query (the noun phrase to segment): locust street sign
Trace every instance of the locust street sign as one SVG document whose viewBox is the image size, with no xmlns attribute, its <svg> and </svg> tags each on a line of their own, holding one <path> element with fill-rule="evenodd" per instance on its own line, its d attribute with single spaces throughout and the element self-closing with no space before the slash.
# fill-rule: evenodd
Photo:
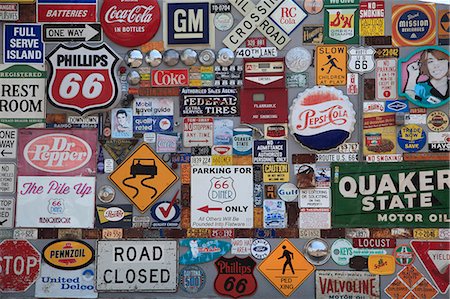
<svg viewBox="0 0 450 299">
<path fill-rule="evenodd" d="M 51 42 L 55 43 L 66 42 L 102 42 L 102 34 L 101 25 L 96 23 L 86 24 L 72 24 L 65 23 L 61 24 L 43 24 L 44 34 L 43 38 L 44 42 Z"/>
</svg>

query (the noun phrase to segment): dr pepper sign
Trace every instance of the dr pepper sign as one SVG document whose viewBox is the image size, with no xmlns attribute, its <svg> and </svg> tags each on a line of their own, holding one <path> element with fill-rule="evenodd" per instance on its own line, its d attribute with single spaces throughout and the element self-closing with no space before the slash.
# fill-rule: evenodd
<svg viewBox="0 0 450 299">
<path fill-rule="evenodd" d="M 449 226 L 449 202 L 450 170 L 446 162 L 417 162 L 413 163 L 332 163 L 332 216 L 333 227 L 423 227 L 444 228 Z"/>
<path fill-rule="evenodd" d="M 46 57 L 50 67 L 50 73 L 48 81 L 48 98 L 50 103 L 58 108 L 74 111 L 82 115 L 95 110 L 102 110 L 112 106 L 120 95 L 117 80 L 118 77 L 115 72 L 120 58 L 110 47 L 105 44 L 97 46 L 90 46 L 82 43 L 73 47 L 60 44 Z"/>
</svg>

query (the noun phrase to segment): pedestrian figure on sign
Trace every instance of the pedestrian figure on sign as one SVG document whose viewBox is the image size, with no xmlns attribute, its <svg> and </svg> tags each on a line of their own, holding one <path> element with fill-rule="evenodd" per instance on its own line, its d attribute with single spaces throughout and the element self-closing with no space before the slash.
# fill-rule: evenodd
<svg viewBox="0 0 450 299">
<path fill-rule="evenodd" d="M 327 55 L 328 60 L 329 59 L 327 63 L 322 66 L 326 66 L 326 65 L 330 64 L 330 66 L 327 72 L 328 75 L 333 67 L 334 67 L 340 70 L 341 71 L 343 71 L 342 68 L 338 67 L 336 64 L 337 61 L 338 63 L 338 60 L 330 55 Z M 325 68 L 320 69 L 323 71 L 324 69 Z"/>
<path fill-rule="evenodd" d="M 288 264 L 291 269 L 292 273 L 295 274 L 292 264 L 291 260 L 294 258 L 294 254 L 288 250 L 287 250 L 285 245 L 283 245 L 282 248 L 283 248 L 283 252 L 282 256 L 277 259 L 287 258 L 283 266 L 283 269 L 282 274 L 284 274 L 287 266 Z"/>
</svg>

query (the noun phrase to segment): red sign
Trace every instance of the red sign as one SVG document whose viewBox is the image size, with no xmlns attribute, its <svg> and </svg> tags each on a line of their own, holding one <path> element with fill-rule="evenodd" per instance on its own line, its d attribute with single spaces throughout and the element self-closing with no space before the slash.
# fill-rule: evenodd
<svg viewBox="0 0 450 299">
<path fill-rule="evenodd" d="M 353 247 L 356 248 L 395 248 L 396 244 L 396 239 L 384 238 L 353 238 Z"/>
<path fill-rule="evenodd" d="M 250 37 L 245 40 L 246 46 L 248 48 L 255 48 L 266 47 L 266 43 L 267 39 L 264 37 Z"/>
<path fill-rule="evenodd" d="M 251 257 L 240 258 L 236 257 L 228 258 L 220 257 L 215 263 L 218 273 L 218 274 L 214 282 L 214 287 L 217 293 L 226 296 L 234 298 L 238 298 L 251 295 L 257 290 L 257 282 L 253 273 L 256 263 Z"/>
<path fill-rule="evenodd" d="M 37 279 L 39 275 L 41 255 L 27 240 L 5 240 L 0 243 L 0 291 L 5 292 L 25 292 Z"/>
<path fill-rule="evenodd" d="M 20 143 L 19 148 L 18 162 L 19 176 L 51 176 L 57 174 L 60 176 L 91 176 L 96 174 L 96 153 L 97 129 L 85 129 L 81 130 L 69 129 L 20 129 L 19 132 Z"/>
<path fill-rule="evenodd" d="M 98 46 L 89 46 L 82 43 L 73 47 L 60 44 L 48 55 L 46 59 L 50 66 L 50 75 L 48 81 L 48 99 L 52 105 L 58 108 L 72 110 L 80 114 L 84 114 L 94 110 L 102 110 L 113 105 L 119 97 L 119 89 L 116 80 L 116 67 L 120 57 L 110 48 L 105 44 Z"/>
<path fill-rule="evenodd" d="M 242 123 L 286 123 L 288 119 L 288 89 L 241 89 L 240 95 L 241 103 L 240 102 L 241 120 Z"/>
<path fill-rule="evenodd" d="M 189 86 L 189 74 L 187 69 L 163 70 L 157 70 L 153 69 L 151 73 L 151 83 L 153 87 L 164 87 L 185 86 Z"/>
<path fill-rule="evenodd" d="M 96 1 L 88 0 L 82 0 L 72 1 L 68 0 L 67 3 L 60 3 L 63 1 L 53 0 L 47 0 L 43 1 L 38 1 L 37 10 L 38 22 L 57 23 L 62 23 L 97 22 L 97 5 Z"/>
<path fill-rule="evenodd" d="M 447 292 L 449 288 L 450 284 L 450 241 L 422 241 L 412 240 L 411 245 L 417 256 L 439 290 L 443 294 Z"/>
<path fill-rule="evenodd" d="M 158 30 L 160 23 L 160 9 L 157 0 L 109 0 L 103 2 L 100 13 L 101 17 L 101 24 L 104 31 L 110 40 L 117 44 L 127 47 L 132 47 L 141 45 L 152 39 Z"/>
</svg>

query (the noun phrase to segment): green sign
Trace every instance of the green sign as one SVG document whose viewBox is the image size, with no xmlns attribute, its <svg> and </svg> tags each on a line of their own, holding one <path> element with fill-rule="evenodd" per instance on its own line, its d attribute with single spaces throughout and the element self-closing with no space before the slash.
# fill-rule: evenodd
<svg viewBox="0 0 450 299">
<path fill-rule="evenodd" d="M 0 127 L 10 127 L 21 128 L 28 127 L 45 126 L 46 106 L 46 101 L 45 97 L 46 93 L 45 85 L 46 83 L 46 73 L 44 65 L 0 65 Z"/>
<path fill-rule="evenodd" d="M 332 226 L 337 228 L 348 227 L 390 227 L 394 228 L 409 227 L 420 227 L 447 228 L 450 223 L 449 207 L 450 197 L 449 187 L 450 183 L 450 168 L 448 162 L 417 162 L 415 163 L 332 163 Z"/>
<path fill-rule="evenodd" d="M 352 44 L 359 44 L 359 0 L 325 0 L 324 7 L 325 22 L 324 43 L 329 44 L 343 43 Z"/>
</svg>

